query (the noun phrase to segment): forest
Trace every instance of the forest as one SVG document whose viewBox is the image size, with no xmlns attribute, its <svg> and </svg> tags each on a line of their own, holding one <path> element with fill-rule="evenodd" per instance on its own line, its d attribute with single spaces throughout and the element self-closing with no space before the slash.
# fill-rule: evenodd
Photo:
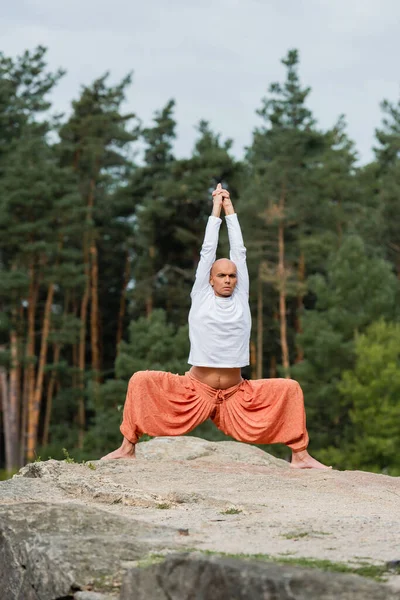
<svg viewBox="0 0 400 600">
<path fill-rule="evenodd" d="M 0 53 L 0 468 L 4 479 L 27 462 L 70 456 L 77 460 L 96 459 L 121 444 L 119 428 L 128 380 L 137 370 L 154 369 L 185 373 L 189 348 L 187 322 L 191 289 L 208 216 L 212 208 L 212 191 L 219 181 L 229 189 L 247 246 L 252 318 L 251 365 L 242 371 L 246 378 L 289 377 L 298 380 L 304 390 L 311 454 L 338 469 L 360 469 L 400 476 L 400 104 L 381 99 L 381 121 L 375 133 L 373 162 L 360 166 L 355 145 L 348 135 L 343 114 L 328 130 L 321 129 L 307 103 L 311 89 L 302 83 L 299 53 L 292 48 L 282 60 L 282 82 L 265 82 L 265 96 L 255 108 L 258 124 L 240 161 L 232 154 L 232 139 L 222 139 L 199 114 L 196 142 L 190 156 L 178 159 L 174 154 L 176 128 L 174 100 L 166 98 L 147 127 L 136 114 L 123 112 L 127 92 L 132 83 L 131 73 L 114 85 L 108 72 L 78 91 L 68 116 L 56 114 L 49 97 L 65 71 L 50 72 L 44 47 L 39 46 L 13 58 Z M 209 421 L 190 433 L 216 441 L 226 437 Z M 218 257 L 227 255 L 227 234 L 223 224 Z M 266 446 L 267 451 L 284 458 L 289 454 L 285 446 Z"/>
</svg>

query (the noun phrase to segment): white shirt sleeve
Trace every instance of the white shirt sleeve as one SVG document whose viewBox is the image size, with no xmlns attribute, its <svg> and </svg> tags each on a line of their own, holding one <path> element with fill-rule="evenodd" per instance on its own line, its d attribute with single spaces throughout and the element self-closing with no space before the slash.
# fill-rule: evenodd
<svg viewBox="0 0 400 600">
<path fill-rule="evenodd" d="M 207 223 L 204 239 L 200 254 L 200 260 L 197 268 L 195 281 L 192 289 L 191 296 L 207 288 L 209 285 L 210 274 L 211 268 L 216 258 L 216 252 L 218 243 L 219 231 L 222 220 L 219 218 L 214 216 L 210 216 Z"/>
<path fill-rule="evenodd" d="M 246 250 L 244 243 L 238 218 L 236 213 L 225 217 L 228 229 L 228 234 L 230 246 L 230 258 L 235 264 L 237 268 L 238 279 L 236 288 L 237 292 L 249 295 L 249 278 L 246 260 Z"/>
</svg>

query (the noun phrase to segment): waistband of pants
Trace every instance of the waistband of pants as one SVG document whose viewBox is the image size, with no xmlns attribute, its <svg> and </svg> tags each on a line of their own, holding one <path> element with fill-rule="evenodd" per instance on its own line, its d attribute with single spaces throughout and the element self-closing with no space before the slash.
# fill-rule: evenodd
<svg viewBox="0 0 400 600">
<path fill-rule="evenodd" d="M 185 374 L 191 381 L 194 386 L 199 388 L 211 399 L 218 403 L 222 402 L 227 399 L 233 395 L 240 389 L 243 384 L 245 380 L 243 378 L 239 383 L 234 386 L 224 389 L 214 388 L 203 382 L 197 379 L 189 372 L 185 373 Z"/>
</svg>

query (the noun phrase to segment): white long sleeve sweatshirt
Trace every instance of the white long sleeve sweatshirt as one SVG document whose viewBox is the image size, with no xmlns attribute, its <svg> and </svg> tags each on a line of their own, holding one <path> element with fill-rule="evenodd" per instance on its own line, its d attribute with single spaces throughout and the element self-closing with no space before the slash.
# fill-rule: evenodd
<svg viewBox="0 0 400 600">
<path fill-rule="evenodd" d="M 230 248 L 230 258 L 235 264 L 237 268 L 237 284 L 231 297 L 217 297 L 209 281 L 211 268 L 216 258 L 219 231 L 222 220 L 217 217 L 209 216 L 194 285 L 191 294 L 192 303 L 189 315 L 189 325 L 190 351 L 188 363 L 194 366 L 225 368 L 243 367 L 249 364 L 249 344 L 251 328 L 251 316 L 248 299 L 249 293 L 249 280 L 246 262 L 246 252 L 238 219 L 236 213 L 225 217 L 228 229 Z"/>
</svg>

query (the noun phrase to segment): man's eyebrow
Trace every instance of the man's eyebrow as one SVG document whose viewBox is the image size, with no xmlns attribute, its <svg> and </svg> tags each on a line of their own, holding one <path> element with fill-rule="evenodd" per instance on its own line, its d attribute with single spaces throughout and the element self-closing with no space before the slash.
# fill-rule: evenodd
<svg viewBox="0 0 400 600">
<path fill-rule="evenodd" d="M 227 275 L 231 276 L 229 275 L 235 275 L 236 277 L 237 273 L 238 272 L 229 273 L 217 272 L 217 276 L 222 275 Z"/>
</svg>

